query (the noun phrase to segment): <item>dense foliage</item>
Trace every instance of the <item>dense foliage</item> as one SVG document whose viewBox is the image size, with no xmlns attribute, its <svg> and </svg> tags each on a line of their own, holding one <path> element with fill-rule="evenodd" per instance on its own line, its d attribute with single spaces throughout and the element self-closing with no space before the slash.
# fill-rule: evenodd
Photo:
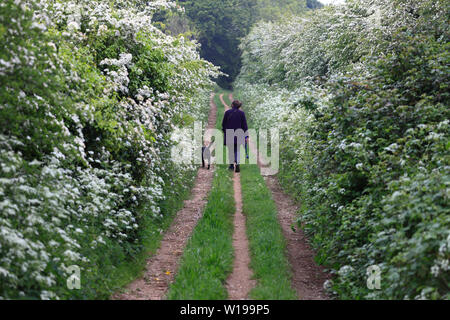
<svg viewBox="0 0 450 320">
<path fill-rule="evenodd" d="M 238 0 L 181 0 L 177 1 L 186 9 L 186 14 L 192 21 L 199 34 L 199 41 L 201 44 L 201 53 L 202 57 L 221 67 L 223 72 L 229 76 L 223 76 L 218 79 L 218 84 L 225 88 L 230 88 L 231 84 L 239 73 L 241 66 L 241 52 L 239 48 L 240 39 L 247 35 L 251 26 L 258 21 L 263 20 L 274 20 L 278 19 L 287 13 L 298 13 L 310 9 L 318 8 L 322 5 L 317 0 Z"/>
<path fill-rule="evenodd" d="M 250 14 L 253 9 L 254 0 L 241 1 L 227 0 L 197 0 L 189 1 L 179 1 L 182 6 L 186 9 L 186 14 L 193 22 L 196 27 L 199 31 L 199 41 L 201 44 L 201 54 L 204 58 L 221 67 L 222 71 L 230 77 L 220 77 L 219 84 L 226 87 L 234 77 L 239 73 L 240 67 L 239 39 L 247 34 L 251 23 Z"/>
<path fill-rule="evenodd" d="M 277 20 L 282 19 L 287 15 L 295 14 L 299 14 L 303 12 L 308 9 L 314 9 L 321 8 L 322 4 L 316 0 L 256 0 L 255 10 L 252 14 L 254 22 L 265 21 L 273 21 Z"/>
<path fill-rule="evenodd" d="M 345 6 L 327 7 L 280 22 L 259 23 L 242 42 L 243 68 L 236 85 L 247 111 L 259 127 L 279 126 L 282 131 L 280 180 L 301 201 L 300 220 L 318 252 L 318 261 L 330 267 L 336 276 L 327 285 L 339 298 L 392 299 L 449 299 L 450 219 L 449 197 L 450 177 L 450 147 L 449 76 L 450 72 L 449 29 L 450 3 L 444 0 L 348 0 Z M 377 264 L 381 269 L 381 290 L 370 290 L 367 286 L 367 268 Z"/>
<path fill-rule="evenodd" d="M 175 165 L 170 158 L 170 135 L 174 128 L 188 125 L 195 119 L 204 119 L 208 110 L 208 93 L 212 87 L 210 77 L 217 77 L 217 70 L 209 63 L 200 59 L 196 44 L 181 37 L 167 36 L 152 25 L 152 14 L 161 9 L 175 8 L 177 4 L 161 0 L 149 2 L 147 6 L 137 5 L 132 1 L 52 0 L 29 1 L 23 0 L 4 0 L 0 5 L 0 298 L 95 298 L 107 296 L 112 289 L 108 281 L 118 265 L 137 254 L 152 234 L 148 234 L 148 224 L 163 218 L 166 200 L 178 196 L 193 177 L 194 167 Z M 81 266 L 81 290 L 70 291 L 66 285 L 70 265 Z"/>
</svg>

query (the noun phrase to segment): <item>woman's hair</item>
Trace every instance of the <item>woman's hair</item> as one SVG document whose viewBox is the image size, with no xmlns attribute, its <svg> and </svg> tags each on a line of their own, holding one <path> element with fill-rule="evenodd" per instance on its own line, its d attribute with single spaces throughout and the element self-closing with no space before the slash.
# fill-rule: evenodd
<svg viewBox="0 0 450 320">
<path fill-rule="evenodd" d="M 239 109 L 242 105 L 242 103 L 238 100 L 234 100 L 232 103 L 232 108 L 237 108 Z"/>
</svg>

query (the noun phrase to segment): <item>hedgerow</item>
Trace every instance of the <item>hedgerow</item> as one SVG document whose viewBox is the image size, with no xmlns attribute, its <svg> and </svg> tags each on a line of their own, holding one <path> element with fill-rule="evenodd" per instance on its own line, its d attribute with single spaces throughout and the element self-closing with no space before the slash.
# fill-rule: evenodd
<svg viewBox="0 0 450 320">
<path fill-rule="evenodd" d="M 275 23 L 261 23 L 242 41 L 243 69 L 236 83 L 236 88 L 255 124 L 260 127 L 278 126 L 281 130 L 281 170 L 279 177 L 283 184 L 301 203 L 299 218 L 317 251 L 317 261 L 328 266 L 335 276 L 326 285 L 337 297 L 351 299 L 449 299 L 449 267 L 450 249 L 449 168 L 449 79 L 450 69 L 448 16 L 450 9 L 448 1 L 408 0 L 349 0 L 346 5 L 328 7 Z M 378 265 L 381 270 L 381 290 L 370 290 L 367 285 L 369 266 Z"/>
<path fill-rule="evenodd" d="M 197 44 L 184 38 L 167 36 L 152 25 L 152 15 L 160 9 L 177 9 L 173 2 L 163 0 L 151 1 L 145 6 L 139 1 L 132 1 L 4 0 L 0 5 L 0 299 L 36 298 L 41 299 L 93 298 L 106 297 L 115 289 L 113 275 L 119 265 L 132 259 L 144 248 L 144 244 L 152 235 L 147 232 L 148 225 L 163 220 L 169 201 L 183 192 L 193 178 L 194 166 L 174 164 L 170 158 L 170 134 L 175 128 L 189 125 L 195 120 L 204 120 L 208 110 L 208 95 L 213 85 L 209 78 L 218 76 L 217 69 L 199 57 Z M 69 290 L 66 284 L 68 267 L 77 264 L 81 269 L 81 290 Z"/>
</svg>

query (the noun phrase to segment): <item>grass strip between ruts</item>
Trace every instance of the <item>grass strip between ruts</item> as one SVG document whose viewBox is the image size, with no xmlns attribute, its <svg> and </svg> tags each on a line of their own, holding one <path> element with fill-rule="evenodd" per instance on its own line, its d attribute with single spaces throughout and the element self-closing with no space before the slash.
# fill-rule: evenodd
<svg viewBox="0 0 450 320">
<path fill-rule="evenodd" d="M 254 273 L 254 277 L 259 283 L 250 291 L 250 298 L 257 300 L 286 300 L 297 299 L 296 293 L 291 286 L 291 275 L 290 266 L 287 257 L 286 241 L 283 235 L 282 230 L 277 218 L 277 210 L 276 206 L 261 174 L 257 165 L 243 165 L 241 169 L 241 178 L 243 205 L 243 212 L 246 217 L 247 234 L 249 241 L 251 264 L 250 266 Z"/>
<path fill-rule="evenodd" d="M 228 294 L 224 284 L 233 267 L 233 248 L 232 244 L 233 226 L 233 216 L 235 209 L 232 174 L 224 165 L 216 166 L 212 187 L 203 216 L 199 221 L 186 247 L 174 282 L 170 287 L 167 298 L 171 300 L 219 300 L 226 299 Z"/>
<path fill-rule="evenodd" d="M 216 128 L 218 129 L 222 129 L 222 122 L 225 110 L 224 106 L 221 101 L 220 98 L 220 94 L 215 94 L 214 98 L 214 102 L 216 105 L 217 109 Z"/>
</svg>

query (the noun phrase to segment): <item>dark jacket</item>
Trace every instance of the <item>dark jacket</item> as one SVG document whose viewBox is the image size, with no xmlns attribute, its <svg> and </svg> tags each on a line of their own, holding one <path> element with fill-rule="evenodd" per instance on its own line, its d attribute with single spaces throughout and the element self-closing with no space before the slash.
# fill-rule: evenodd
<svg viewBox="0 0 450 320">
<path fill-rule="evenodd" d="M 233 108 L 226 111 L 222 122 L 222 129 L 224 133 L 224 143 L 226 146 L 226 130 L 229 129 L 237 130 L 238 129 L 242 129 L 246 134 L 247 135 L 248 128 L 245 113 L 237 108 Z M 236 142 L 237 138 L 235 138 L 235 143 L 238 143 Z M 239 144 L 243 143 L 244 142 L 239 142 Z"/>
</svg>

